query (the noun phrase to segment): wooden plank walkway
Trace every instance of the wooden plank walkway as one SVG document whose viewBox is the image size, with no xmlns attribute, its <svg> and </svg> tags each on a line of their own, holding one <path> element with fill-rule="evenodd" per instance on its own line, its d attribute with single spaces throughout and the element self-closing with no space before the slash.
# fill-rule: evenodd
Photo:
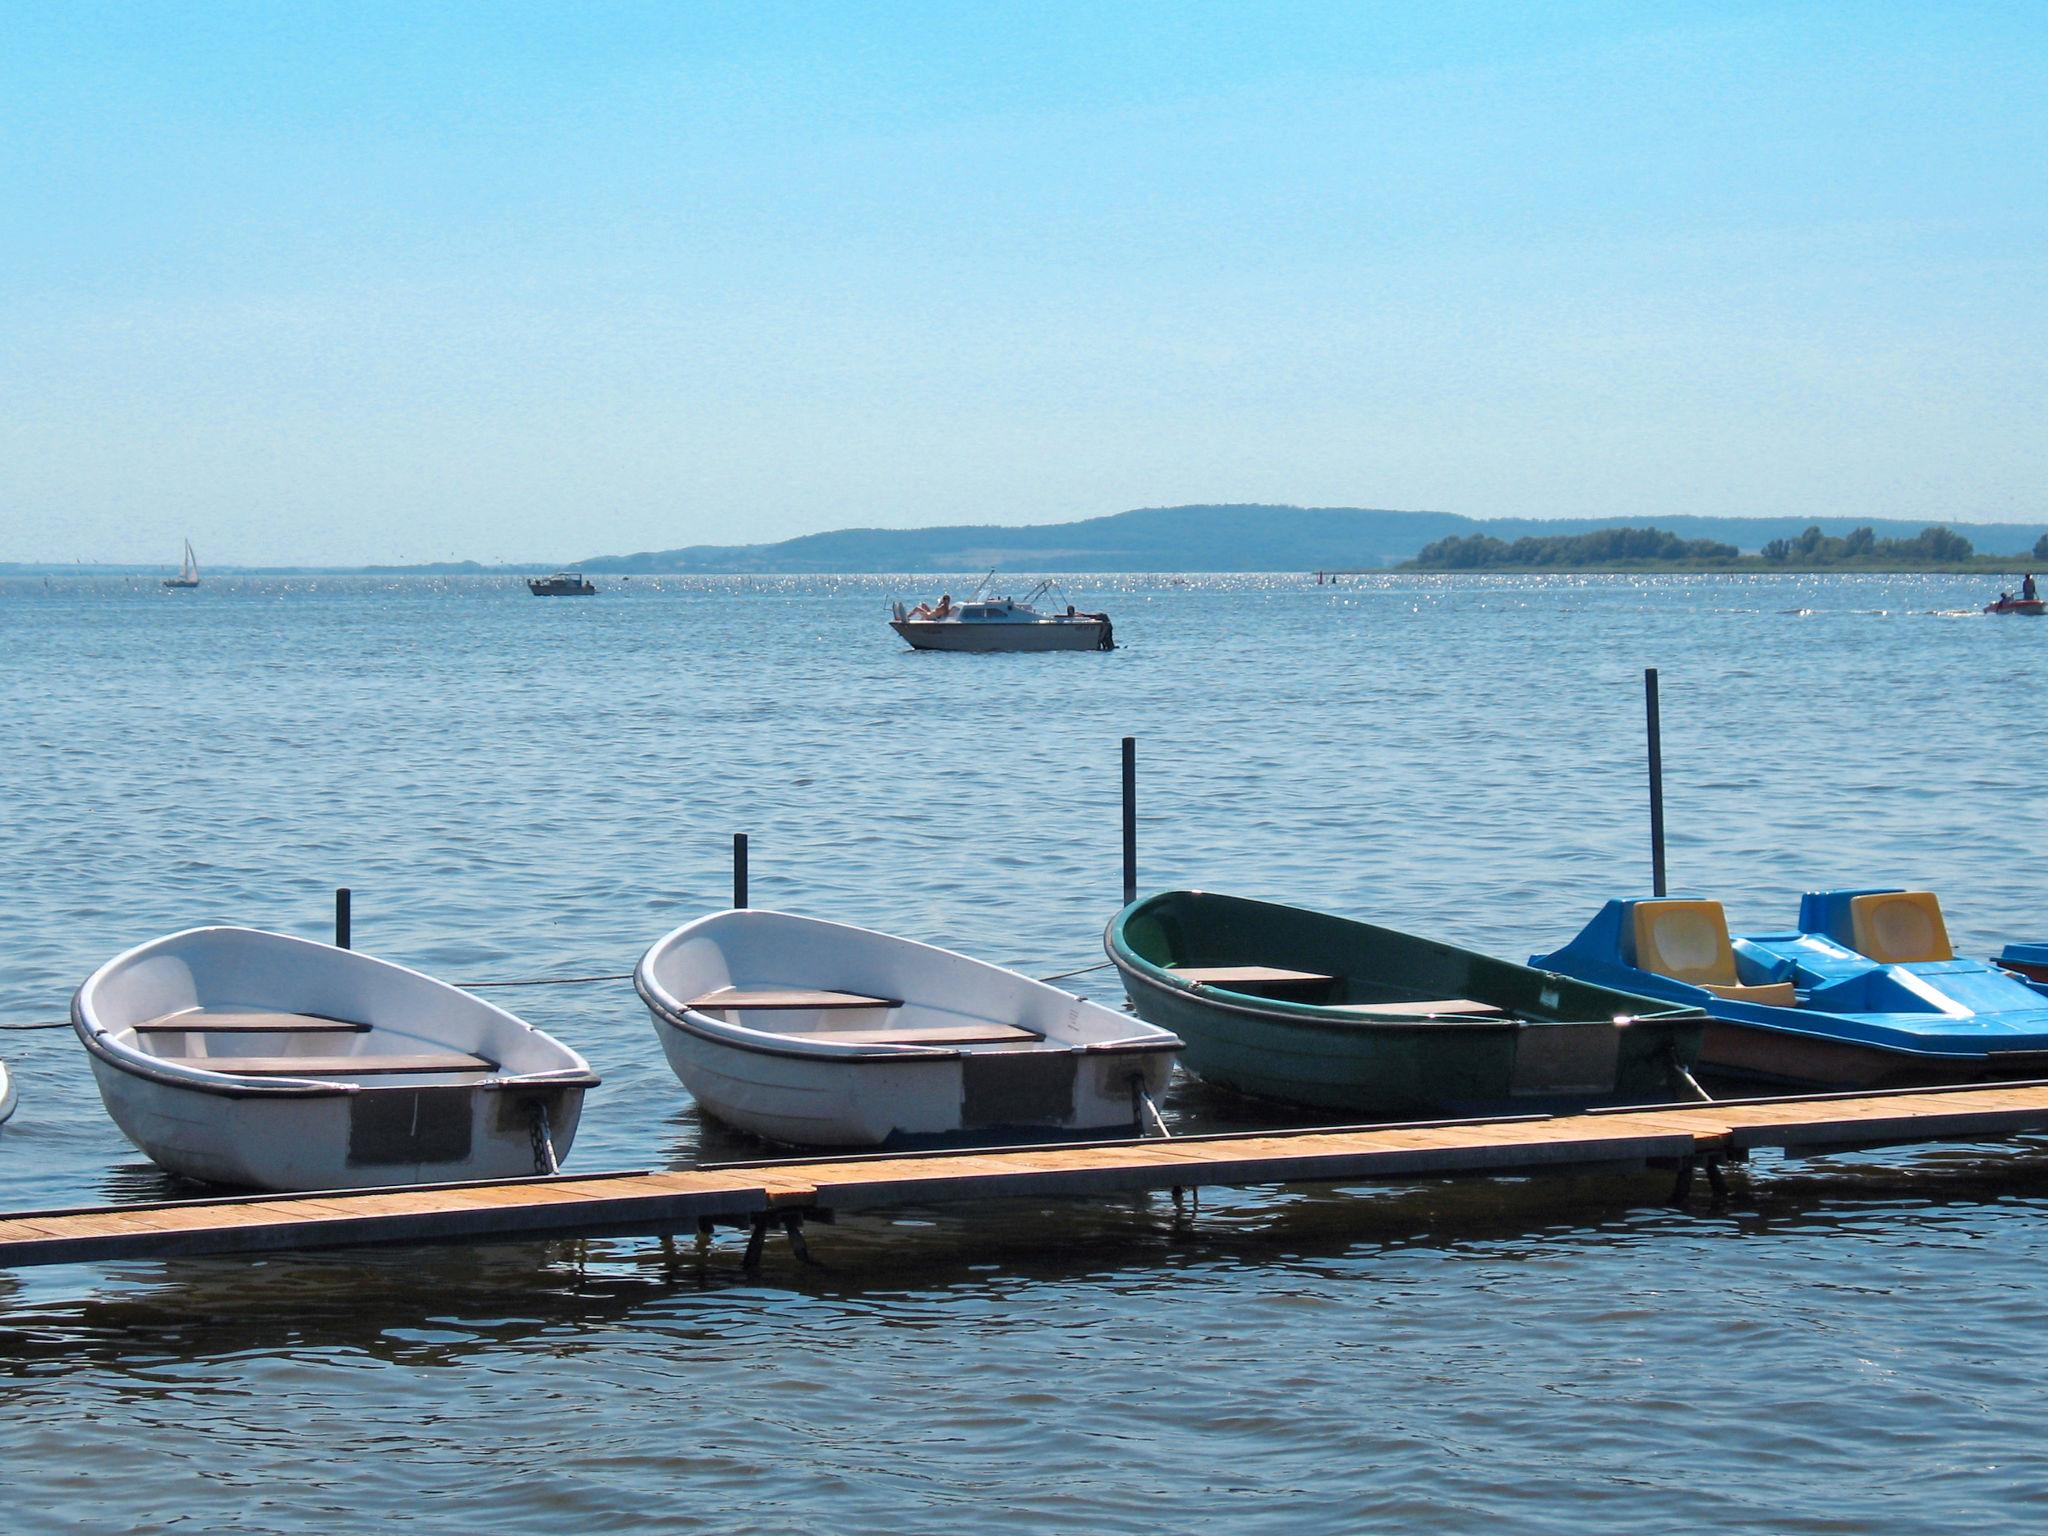
<svg viewBox="0 0 2048 1536">
<path fill-rule="evenodd" d="M 1995 1137 L 2048 1129 L 2048 1082 L 1744 1101 L 1436 1124 L 1235 1134 L 1077 1146 L 803 1159 L 669 1172 L 631 1172 L 306 1195 L 264 1195 L 139 1205 L 0 1214 L 0 1266 L 280 1252 L 341 1247 L 695 1231 L 701 1219 L 761 1223 L 805 1211 L 850 1212 L 1017 1197 L 1060 1198 L 1193 1186 L 1245 1186 L 1290 1182 L 1358 1182 L 1449 1175 L 1514 1175 L 1744 1155 L 1760 1147 L 1807 1151 Z"/>
</svg>

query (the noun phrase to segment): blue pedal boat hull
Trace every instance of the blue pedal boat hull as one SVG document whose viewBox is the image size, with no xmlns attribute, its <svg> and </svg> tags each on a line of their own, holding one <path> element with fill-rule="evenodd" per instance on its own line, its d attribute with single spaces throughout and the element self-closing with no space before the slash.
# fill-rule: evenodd
<svg viewBox="0 0 2048 1536">
<path fill-rule="evenodd" d="M 1630 938 L 1637 899 L 1611 900 L 1571 943 L 1530 963 L 1587 981 L 1702 1007 L 1710 1014 L 1700 1056 L 1700 1069 L 1717 1077 L 1797 1089 L 1876 1089 L 2048 1077 L 2048 994 L 1991 963 L 1957 958 L 1904 964 L 1875 961 L 1853 950 L 1828 931 L 1828 915 L 1858 891 L 1809 893 L 1796 931 L 1745 935 L 1732 940 L 1742 991 L 1791 986 L 1797 1001 L 1792 1007 L 1733 997 L 1634 965 Z"/>
</svg>

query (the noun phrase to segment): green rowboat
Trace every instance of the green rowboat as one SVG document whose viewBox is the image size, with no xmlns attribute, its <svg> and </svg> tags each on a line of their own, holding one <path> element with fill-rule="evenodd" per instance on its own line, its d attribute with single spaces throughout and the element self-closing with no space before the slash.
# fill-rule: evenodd
<svg viewBox="0 0 2048 1536">
<path fill-rule="evenodd" d="M 1385 1119 L 1482 1116 L 1701 1098 L 1690 1077 L 1706 1020 L 1702 1010 L 1605 988 L 1416 936 L 1319 912 L 1206 892 L 1176 891 L 1149 896 L 1125 908 L 1108 927 L 1104 945 L 1140 1018 L 1178 1033 L 1187 1044 L 1181 1063 L 1196 1076 L 1239 1093 Z"/>
</svg>

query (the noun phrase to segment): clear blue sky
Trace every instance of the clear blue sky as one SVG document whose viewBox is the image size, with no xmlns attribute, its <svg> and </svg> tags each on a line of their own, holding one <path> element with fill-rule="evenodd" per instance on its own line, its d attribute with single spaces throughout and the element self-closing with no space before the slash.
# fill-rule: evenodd
<svg viewBox="0 0 2048 1536">
<path fill-rule="evenodd" d="M 2048 520 L 2048 4 L 1296 5 L 10 4 L 0 31 L 0 559 L 170 559 L 187 533 L 210 562 L 569 558 L 859 525 L 1062 520 L 1147 504 L 1239 500 L 1447 509 L 1478 515 L 1761 513 Z"/>
</svg>

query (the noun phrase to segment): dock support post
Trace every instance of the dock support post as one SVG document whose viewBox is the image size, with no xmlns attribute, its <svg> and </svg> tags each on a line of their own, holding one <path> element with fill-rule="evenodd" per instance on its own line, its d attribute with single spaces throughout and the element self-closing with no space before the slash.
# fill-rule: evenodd
<svg viewBox="0 0 2048 1536">
<path fill-rule="evenodd" d="M 1667 893 L 1658 670 L 1649 667 L 1645 672 L 1650 814 L 1654 897 L 1663 898 Z"/>
<path fill-rule="evenodd" d="M 1125 736 L 1121 743 L 1123 899 L 1125 906 L 1135 901 L 1137 892 L 1136 756 L 1136 737 Z"/>
<path fill-rule="evenodd" d="M 797 1211 L 789 1211 L 782 1216 L 782 1224 L 794 1254 L 801 1263 L 808 1265 L 816 1263 L 809 1251 L 804 1232 L 804 1223 L 802 1213 Z"/>
<path fill-rule="evenodd" d="M 335 889 L 334 906 L 334 943 L 336 948 L 347 949 L 351 948 L 351 889 L 343 887 Z"/>
<path fill-rule="evenodd" d="M 732 842 L 733 904 L 734 909 L 745 909 L 748 905 L 748 884 L 749 880 L 748 857 L 748 835 L 744 833 L 734 833 Z"/>
<path fill-rule="evenodd" d="M 757 1270 L 761 1261 L 769 1224 L 769 1217 L 765 1212 L 752 1217 L 750 1236 L 743 1258 L 743 1267 L 749 1271 Z"/>
<path fill-rule="evenodd" d="M 1685 1205 L 1689 1197 L 1694 1180 L 1697 1158 L 1687 1157 L 1678 1163 L 1673 1191 L 1669 1203 L 1675 1207 L 1681 1207 Z"/>
</svg>

